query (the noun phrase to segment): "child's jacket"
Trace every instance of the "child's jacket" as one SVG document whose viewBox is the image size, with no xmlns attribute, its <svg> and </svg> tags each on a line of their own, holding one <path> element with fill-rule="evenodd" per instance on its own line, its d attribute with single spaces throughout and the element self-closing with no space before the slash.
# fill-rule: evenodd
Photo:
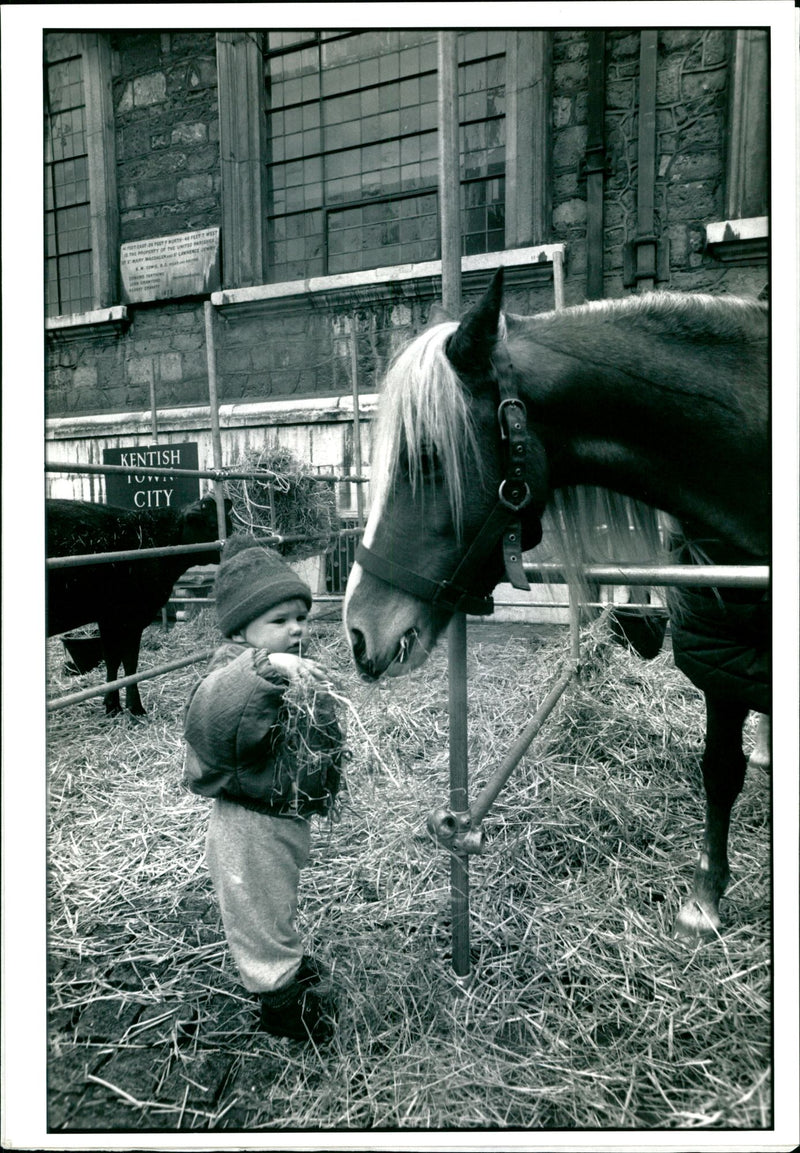
<svg viewBox="0 0 800 1153">
<path fill-rule="evenodd" d="M 290 680 L 276 669 L 265 676 L 256 672 L 253 661 L 255 649 L 229 640 L 215 652 L 203 677 L 194 688 L 186 706 L 184 724 L 186 742 L 185 779 L 190 790 L 201 795 L 224 798 L 274 816 L 303 817 L 328 811 L 340 785 L 343 739 L 330 695 L 317 688 L 286 698 Z"/>
</svg>

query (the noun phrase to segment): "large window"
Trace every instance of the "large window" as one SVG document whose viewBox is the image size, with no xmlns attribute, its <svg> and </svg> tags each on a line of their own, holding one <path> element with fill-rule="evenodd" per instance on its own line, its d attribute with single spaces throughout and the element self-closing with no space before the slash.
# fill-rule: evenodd
<svg viewBox="0 0 800 1153">
<path fill-rule="evenodd" d="M 265 36 L 266 150 L 269 280 L 281 281 L 439 258 L 437 179 L 437 36 L 434 30 L 383 30 L 364 32 L 306 32 L 270 32 Z M 459 106 L 462 202 L 463 254 L 499 251 L 505 247 L 505 163 L 506 31 L 469 31 L 459 36 Z"/>
<path fill-rule="evenodd" d="M 48 315 L 82 314 L 113 305 L 117 299 L 117 236 L 118 214 L 111 81 L 110 49 L 107 34 L 87 32 L 51 32 L 44 35 L 45 260 L 46 310 Z"/>
<path fill-rule="evenodd" d="M 48 314 L 62 314 L 86 311 L 93 307 L 92 252 L 87 142 L 80 38 L 78 33 L 59 33 L 46 36 L 45 85 L 45 181 L 46 299 Z"/>
</svg>

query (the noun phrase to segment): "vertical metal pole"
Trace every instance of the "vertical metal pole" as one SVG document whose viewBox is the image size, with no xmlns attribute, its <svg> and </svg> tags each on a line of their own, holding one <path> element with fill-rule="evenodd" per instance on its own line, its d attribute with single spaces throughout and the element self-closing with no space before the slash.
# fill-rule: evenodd
<svg viewBox="0 0 800 1153">
<path fill-rule="evenodd" d="M 563 261 L 563 252 L 557 249 L 553 254 L 554 303 L 554 309 L 559 310 L 564 307 L 564 284 Z"/>
<path fill-rule="evenodd" d="M 450 809 L 455 813 L 468 811 L 467 685 L 466 668 L 466 616 L 461 612 L 454 614 L 448 630 L 449 730 Z M 452 933 L 452 964 L 457 978 L 467 979 L 470 973 L 470 927 L 469 858 L 467 854 L 452 852 L 450 859 Z"/>
<path fill-rule="evenodd" d="M 357 477 L 362 475 L 362 464 L 359 408 L 360 404 L 359 395 L 358 353 L 357 344 L 357 313 L 352 314 L 350 350 L 351 354 L 351 375 L 353 406 L 353 426 L 354 460 Z M 358 526 L 362 527 L 364 523 L 364 508 L 362 484 L 356 483 L 356 495 Z"/>
<path fill-rule="evenodd" d="M 439 203 L 442 269 L 442 304 L 448 313 L 457 318 L 461 309 L 461 244 L 457 32 L 440 32 L 438 36 L 439 164 Z M 466 616 L 462 613 L 455 613 L 448 630 L 450 804 L 454 813 L 468 810 L 466 634 Z M 452 853 L 451 858 L 451 892 L 453 969 L 458 978 L 468 978 L 470 970 L 469 903 L 469 875 L 467 854 Z"/>
<path fill-rule="evenodd" d="M 439 205 L 442 269 L 442 305 L 452 317 L 457 317 L 461 309 L 461 254 L 459 142 L 457 32 L 439 32 L 438 45 Z"/>
<path fill-rule="evenodd" d="M 222 456 L 219 417 L 214 329 L 214 309 L 210 301 L 204 301 L 204 313 L 210 416 L 212 439 L 212 456 L 214 469 L 222 469 Z M 218 479 L 213 482 L 217 509 L 218 538 L 224 540 L 226 536 L 224 493 L 223 481 Z"/>
<path fill-rule="evenodd" d="M 153 375 L 151 377 L 149 385 L 150 392 L 151 414 L 151 425 L 154 442 L 157 442 L 158 434 L 157 404 L 156 397 L 155 380 Z"/>
<path fill-rule="evenodd" d="M 154 443 L 158 443 L 158 429 L 157 406 L 155 379 L 153 374 L 150 379 L 149 386 L 151 410 L 151 422 L 152 434 Z M 161 610 L 161 625 L 162 631 L 167 632 L 169 626 L 168 607 L 165 603 Z"/>
</svg>

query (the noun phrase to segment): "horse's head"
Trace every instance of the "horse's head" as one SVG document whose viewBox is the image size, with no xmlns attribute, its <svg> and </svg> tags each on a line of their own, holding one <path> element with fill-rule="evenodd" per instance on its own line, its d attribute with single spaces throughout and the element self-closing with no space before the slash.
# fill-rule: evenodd
<svg viewBox="0 0 800 1153">
<path fill-rule="evenodd" d="M 455 610 L 488 611 L 481 603 L 503 577 L 505 567 L 500 541 L 506 503 L 522 503 L 523 548 L 533 547 L 541 537 L 540 518 L 546 494 L 546 460 L 542 446 L 530 431 L 518 434 L 525 463 L 519 489 L 507 488 L 514 466 L 504 445 L 498 414 L 501 379 L 507 384 L 512 372 L 501 337 L 502 274 L 498 272 L 484 298 L 459 323 L 438 323 L 411 342 L 397 357 L 387 373 L 379 409 L 372 459 L 372 505 L 360 550 L 348 582 L 344 613 L 346 630 L 358 668 L 367 678 L 402 674 L 422 665 Z"/>
</svg>

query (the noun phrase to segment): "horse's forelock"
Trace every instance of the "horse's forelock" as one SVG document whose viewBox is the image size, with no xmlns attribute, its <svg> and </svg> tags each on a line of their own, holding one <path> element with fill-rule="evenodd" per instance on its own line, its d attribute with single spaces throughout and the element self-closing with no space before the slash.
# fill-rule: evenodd
<svg viewBox="0 0 800 1153">
<path fill-rule="evenodd" d="M 409 343 L 393 360 L 385 377 L 377 421 L 375 462 L 379 489 L 391 484 L 399 466 L 401 454 L 405 448 L 412 491 L 416 491 L 422 478 L 425 454 L 435 447 L 446 489 L 456 532 L 460 534 L 463 517 L 464 494 L 469 467 L 479 464 L 479 455 L 464 389 L 445 352 L 446 341 L 458 326 L 456 322 L 446 322 L 428 329 Z"/>
</svg>

